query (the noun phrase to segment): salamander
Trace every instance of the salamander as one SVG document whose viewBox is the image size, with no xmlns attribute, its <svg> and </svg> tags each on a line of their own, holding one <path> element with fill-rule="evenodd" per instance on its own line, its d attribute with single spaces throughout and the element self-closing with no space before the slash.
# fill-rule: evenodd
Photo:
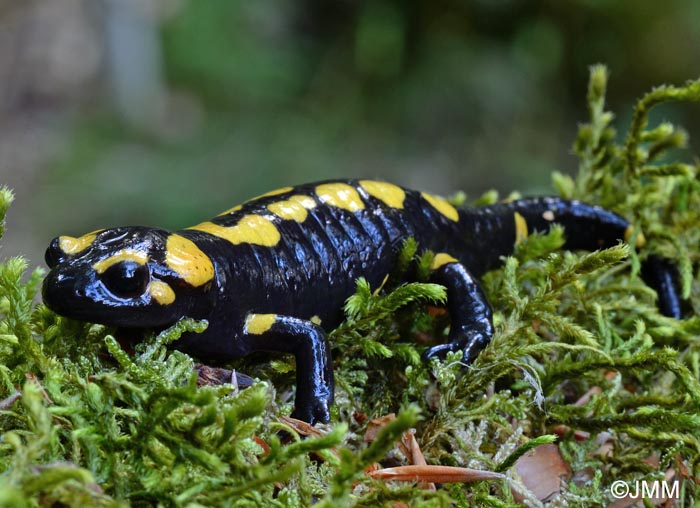
<svg viewBox="0 0 700 508">
<path fill-rule="evenodd" d="M 632 228 L 625 219 L 600 207 L 553 197 L 523 199 L 481 207 L 457 208 L 441 197 L 376 180 L 335 180 L 282 188 L 245 202 L 193 227 L 176 231 L 138 226 L 97 230 L 79 237 L 59 236 L 50 243 L 45 257 L 50 270 L 43 283 L 43 301 L 56 313 L 76 319 L 124 328 L 151 329 L 165 328 L 185 316 L 208 320 L 206 332 L 184 334 L 173 346 L 208 362 L 221 362 L 257 351 L 288 352 L 296 357 L 297 385 L 294 416 L 311 423 L 328 421 L 334 390 L 331 352 L 325 333 L 341 323 L 343 303 L 354 292 L 357 279 L 363 277 L 376 288 L 393 269 L 403 242 L 413 237 L 421 250 L 435 252 L 430 279 L 446 287 L 447 309 L 451 322 L 448 342 L 428 348 L 423 358 L 442 357 L 449 351 L 463 351 L 464 362 L 471 362 L 494 336 L 491 307 L 477 280 L 483 273 L 499 265 L 501 256 L 512 254 L 515 245 L 533 231 L 546 232 L 554 223 L 565 227 L 567 249 L 595 249 L 609 247 L 629 238 Z M 648 280 L 660 292 L 661 311 L 676 318 L 680 315 L 671 264 L 655 264 Z"/>
</svg>

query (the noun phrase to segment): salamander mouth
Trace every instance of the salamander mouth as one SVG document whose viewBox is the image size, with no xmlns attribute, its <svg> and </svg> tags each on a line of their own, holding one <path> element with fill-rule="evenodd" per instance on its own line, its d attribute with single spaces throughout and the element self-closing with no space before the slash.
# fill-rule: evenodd
<svg viewBox="0 0 700 508">
<path fill-rule="evenodd" d="M 166 327 L 178 320 L 166 312 L 158 312 L 142 298 L 122 299 L 112 296 L 97 280 L 91 280 L 80 274 L 75 275 L 63 273 L 58 270 L 51 270 L 43 282 L 42 293 L 43 302 L 51 310 L 62 316 L 77 320 L 124 328 L 145 328 Z"/>
</svg>

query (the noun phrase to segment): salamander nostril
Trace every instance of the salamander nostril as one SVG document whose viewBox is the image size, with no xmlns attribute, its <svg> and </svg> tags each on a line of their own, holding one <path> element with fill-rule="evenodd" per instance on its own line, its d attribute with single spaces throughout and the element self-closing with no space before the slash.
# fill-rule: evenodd
<svg viewBox="0 0 700 508">
<path fill-rule="evenodd" d="M 47 265 L 52 268 L 64 261 L 67 257 L 60 247 L 59 237 L 55 237 L 51 242 L 45 253 L 45 260 Z"/>
</svg>

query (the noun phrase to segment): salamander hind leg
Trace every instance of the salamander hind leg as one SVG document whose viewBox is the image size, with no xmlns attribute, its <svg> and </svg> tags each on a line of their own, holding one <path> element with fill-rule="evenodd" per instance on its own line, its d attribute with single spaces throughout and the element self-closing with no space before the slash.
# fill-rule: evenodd
<svg viewBox="0 0 700 508">
<path fill-rule="evenodd" d="M 329 408 L 333 401 L 334 387 L 332 364 L 329 344 L 324 332 L 319 326 L 310 321 L 282 315 L 252 313 L 246 317 L 244 332 L 252 350 L 286 352 L 295 355 L 297 387 L 293 417 L 314 424 L 318 422 L 328 422 L 330 418 Z"/>
<path fill-rule="evenodd" d="M 431 281 L 445 286 L 447 291 L 447 303 L 451 321 L 449 339 L 448 343 L 431 347 L 424 354 L 422 358 L 443 357 L 450 351 L 463 351 L 463 361 L 471 363 L 486 346 L 490 341 L 493 335 L 492 311 L 483 291 L 475 279 L 464 266 L 448 254 L 440 253 L 435 256 Z"/>
</svg>

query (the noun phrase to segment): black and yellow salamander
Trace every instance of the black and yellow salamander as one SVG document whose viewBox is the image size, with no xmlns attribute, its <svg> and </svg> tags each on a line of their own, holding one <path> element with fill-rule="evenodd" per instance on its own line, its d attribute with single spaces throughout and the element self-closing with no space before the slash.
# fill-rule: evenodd
<svg viewBox="0 0 700 508">
<path fill-rule="evenodd" d="M 334 391 L 332 361 L 325 331 L 341 323 L 343 302 L 354 292 L 357 278 L 363 277 L 376 288 L 393 268 L 403 242 L 411 236 L 423 250 L 433 250 L 432 281 L 446 286 L 451 326 L 448 343 L 429 348 L 423 357 L 444 356 L 447 351 L 463 351 L 465 361 L 472 361 L 493 336 L 492 310 L 476 279 L 499 264 L 499 257 L 512 253 L 514 245 L 531 231 L 546 231 L 554 223 L 565 226 L 566 248 L 591 250 L 614 245 L 630 236 L 631 227 L 623 218 L 603 208 L 557 198 L 534 198 L 481 207 L 458 209 L 441 197 L 374 180 L 338 180 L 288 187 L 264 194 L 196 226 L 174 232 L 150 227 L 121 227 L 95 231 L 80 237 L 62 236 L 54 238 L 46 252 L 46 261 L 51 269 L 43 284 L 43 298 L 47 306 L 59 314 L 81 320 L 128 328 L 151 329 L 165 328 L 185 316 L 209 320 L 205 333 L 184 335 L 174 346 L 207 361 L 222 361 L 262 350 L 292 353 L 296 358 L 297 388 L 294 416 L 309 422 L 327 422 Z M 662 312 L 677 317 L 680 313 L 678 299 L 671 280 L 674 267 L 661 261 L 648 278 L 659 292 Z"/>
</svg>

